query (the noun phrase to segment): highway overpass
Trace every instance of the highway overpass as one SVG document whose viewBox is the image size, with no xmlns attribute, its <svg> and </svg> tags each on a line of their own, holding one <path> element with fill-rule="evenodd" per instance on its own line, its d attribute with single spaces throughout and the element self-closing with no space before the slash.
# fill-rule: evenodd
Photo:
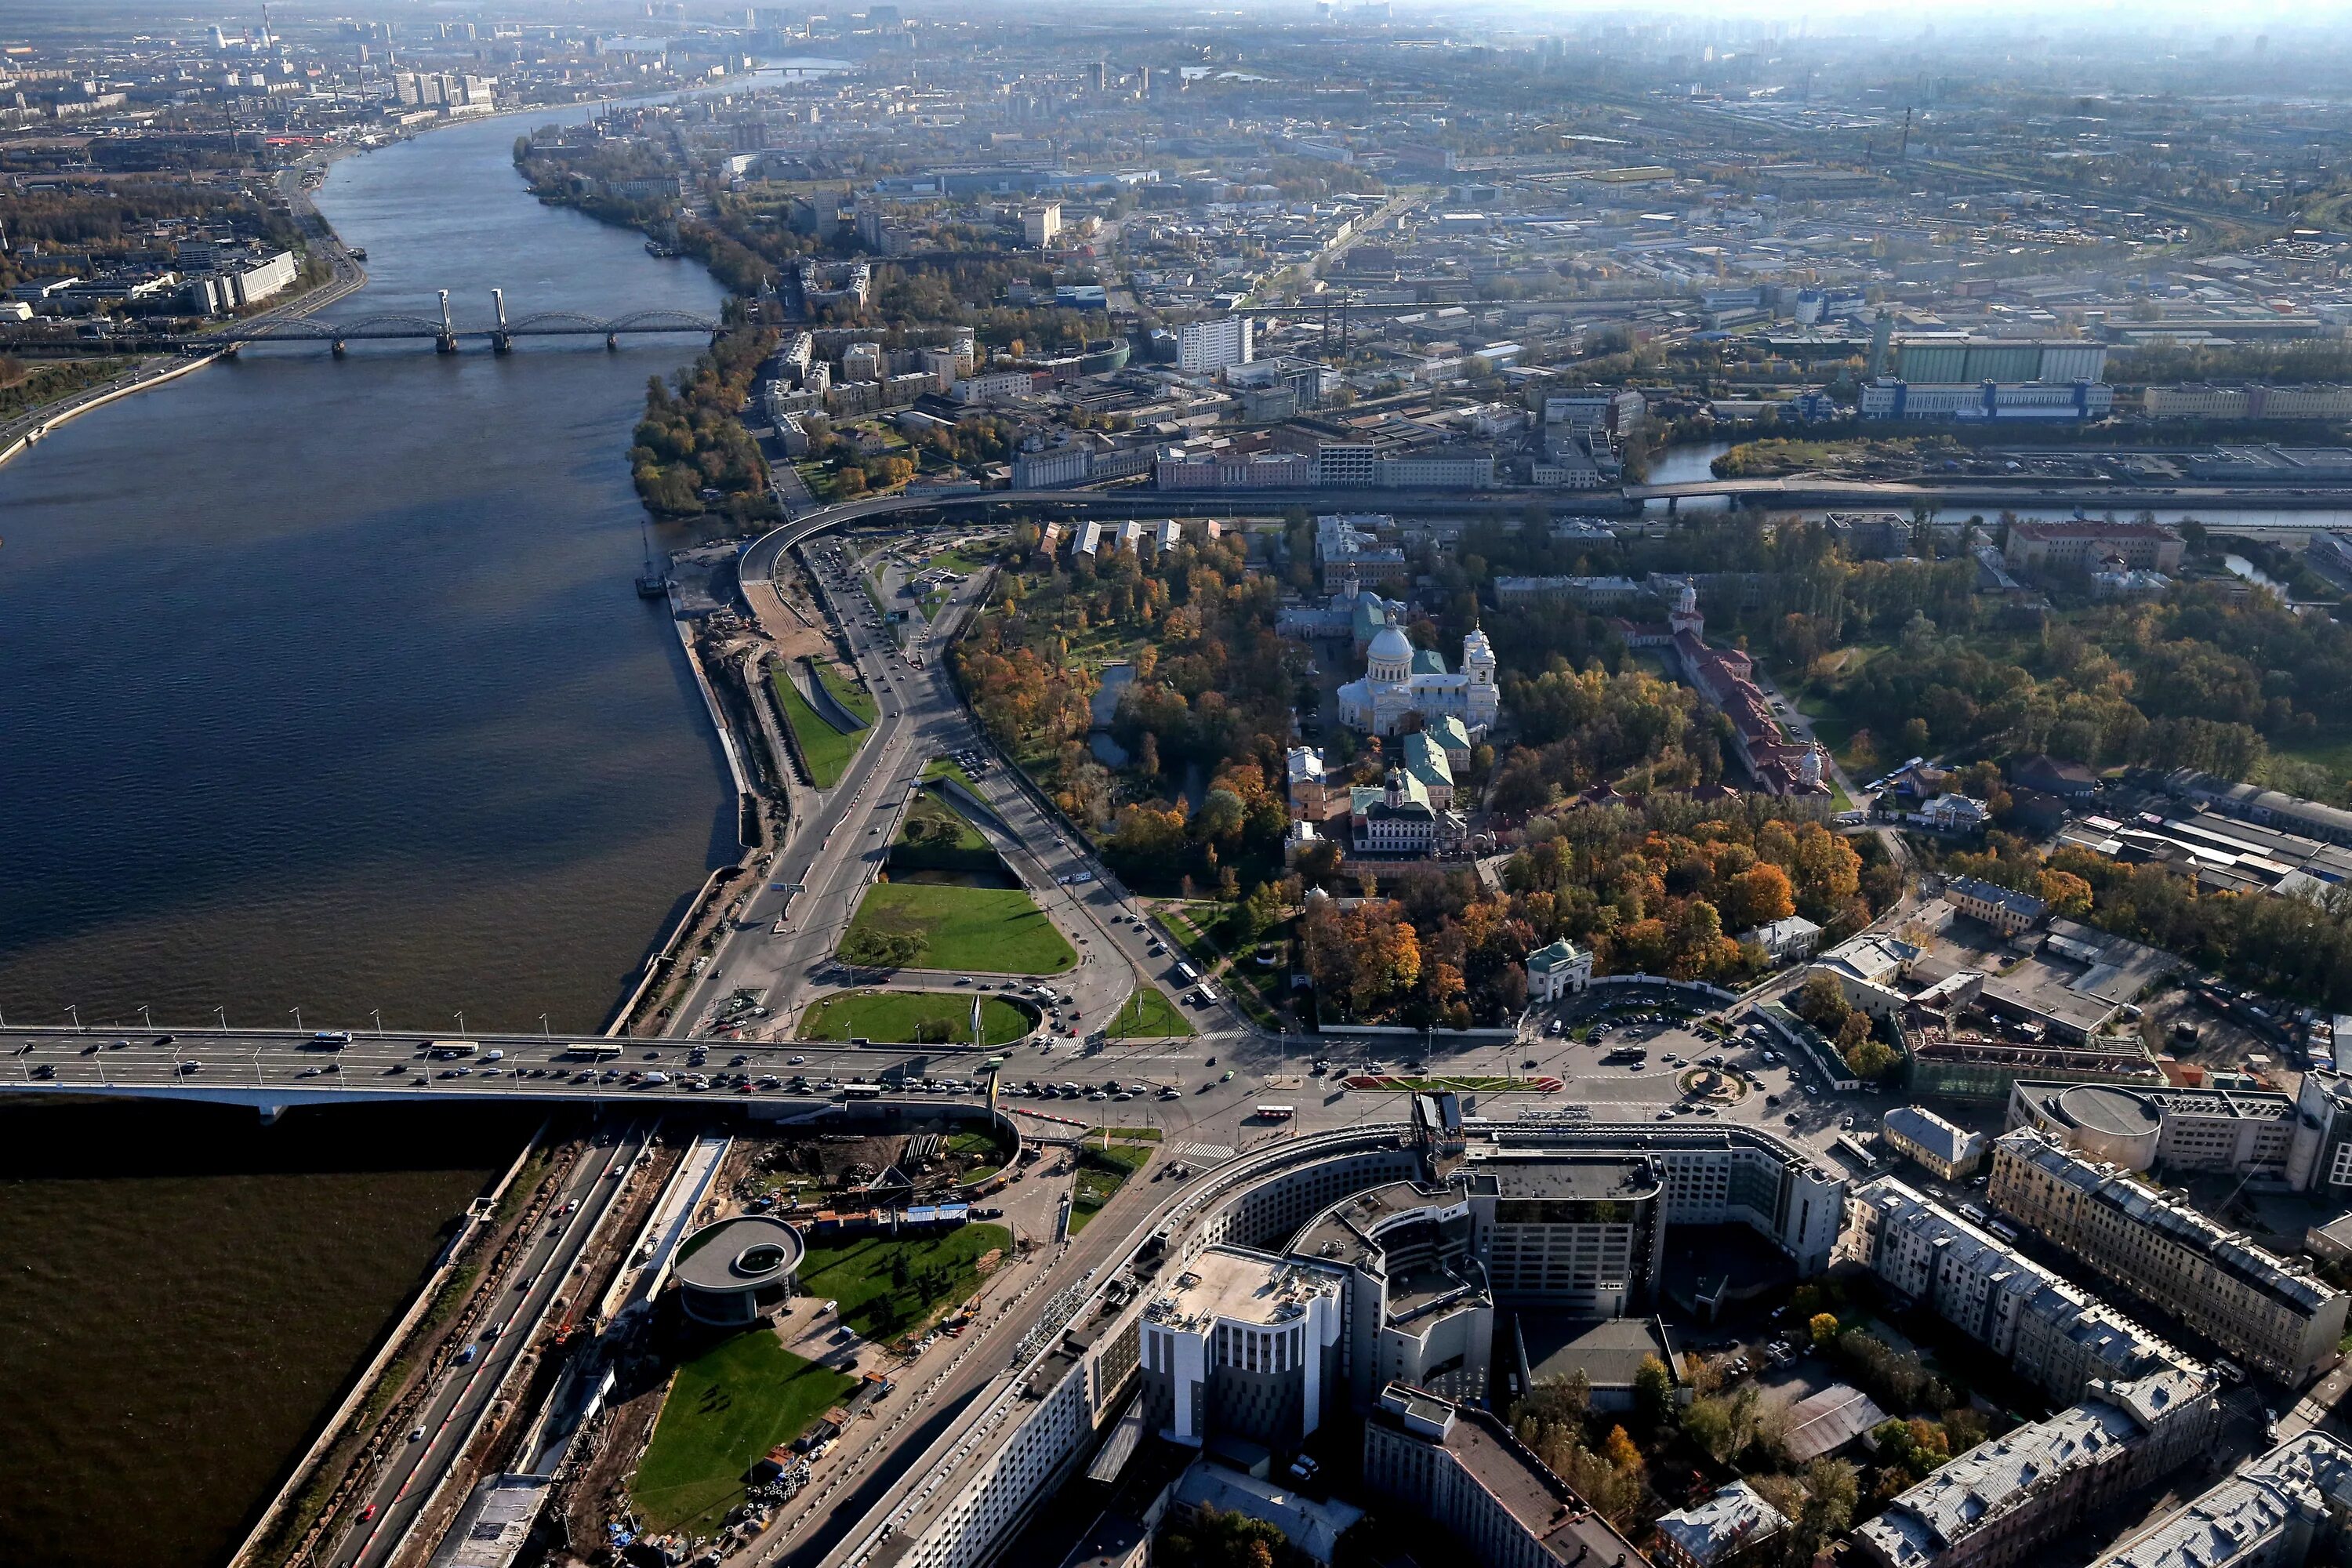
<svg viewBox="0 0 2352 1568">
<path fill-rule="evenodd" d="M 600 1036 L 475 1034 L 459 1043 L 473 1048 L 458 1055 L 450 1037 L 407 1032 L 363 1033 L 337 1048 L 296 1031 L 92 1029 L 83 1032 L 11 1026 L 0 1031 L 0 1089 L 12 1093 L 146 1098 L 252 1106 L 272 1120 L 288 1108 L 328 1104 L 528 1101 L 540 1104 L 749 1103 L 765 1116 L 786 1116 L 839 1100 L 841 1089 L 815 1086 L 874 1080 L 920 1058 L 918 1076 L 976 1079 L 988 1055 L 968 1045 L 854 1047 L 795 1042 L 616 1038 Z M 807 1092 L 792 1090 L 795 1075 L 810 1080 Z M 705 1050 L 709 1059 L 698 1068 L 691 1058 Z M 927 1103 L 950 1097 L 926 1093 Z"/>
</svg>

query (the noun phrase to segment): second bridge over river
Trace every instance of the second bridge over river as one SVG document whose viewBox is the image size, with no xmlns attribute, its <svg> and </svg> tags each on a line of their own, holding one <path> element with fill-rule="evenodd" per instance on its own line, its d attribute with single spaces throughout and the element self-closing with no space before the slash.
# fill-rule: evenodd
<svg viewBox="0 0 2352 1568">
<path fill-rule="evenodd" d="M 502 289 L 491 289 L 492 319 L 485 323 L 460 323 L 452 313 L 449 289 L 438 290 L 439 317 L 389 313 L 338 322 L 303 317 L 258 318 L 194 333 L 127 336 L 111 341 L 127 353 L 233 353 L 247 343 L 320 343 L 341 356 L 351 343 L 367 342 L 413 342 L 432 344 L 439 353 L 457 353 L 466 340 L 486 341 L 495 353 L 509 353 L 522 338 L 603 337 L 608 348 L 616 349 L 624 335 L 690 334 L 717 338 L 731 329 L 726 321 L 672 309 L 650 309 L 603 318 L 573 310 L 550 310 L 509 317 Z"/>
</svg>

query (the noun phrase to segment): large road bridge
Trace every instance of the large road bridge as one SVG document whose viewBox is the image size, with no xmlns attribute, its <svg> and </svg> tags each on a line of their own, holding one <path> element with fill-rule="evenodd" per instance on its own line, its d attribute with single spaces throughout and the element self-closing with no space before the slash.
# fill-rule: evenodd
<svg viewBox="0 0 2352 1568">
<path fill-rule="evenodd" d="M 484 341 L 497 353 L 509 353 L 520 338 L 602 337 L 611 349 L 625 335 L 690 334 L 716 337 L 730 330 L 727 321 L 673 309 L 650 309 L 604 318 L 572 310 L 549 310 L 509 318 L 502 289 L 492 289 L 492 320 L 482 324 L 461 324 L 453 315 L 448 289 L 438 290 L 438 318 L 397 312 L 332 321 L 295 315 L 261 316 L 194 333 L 159 333 L 107 339 L 109 348 L 126 353 L 233 353 L 242 345 L 264 343 L 321 343 L 340 355 L 354 342 L 430 342 L 439 353 L 456 353 L 467 339 Z M 11 346 L 0 340 L 0 353 Z"/>
<path fill-rule="evenodd" d="M 770 1116 L 789 1116 L 841 1099 L 846 1084 L 893 1082 L 910 1076 L 976 1081 L 991 1054 L 965 1045 L 849 1047 L 806 1043 L 529 1034 L 430 1035 L 417 1031 L 353 1032 L 348 1039 L 297 1030 L 123 1028 L 93 1025 L 86 1030 L 10 1026 L 0 1030 L 0 1091 L 172 1100 L 251 1106 L 271 1121 L 289 1108 L 334 1104 L 456 1101 L 754 1103 Z"/>
</svg>

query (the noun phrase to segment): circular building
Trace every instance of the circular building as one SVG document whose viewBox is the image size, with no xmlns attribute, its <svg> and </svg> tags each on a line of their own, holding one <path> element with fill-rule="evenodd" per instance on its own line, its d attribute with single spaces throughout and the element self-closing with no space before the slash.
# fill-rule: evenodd
<svg viewBox="0 0 2352 1568">
<path fill-rule="evenodd" d="M 795 1272 L 804 1254 L 804 1243 L 793 1226 L 766 1215 L 744 1215 L 716 1222 L 689 1237 L 682 1246 L 674 1269 L 685 1313 L 700 1322 L 737 1328 L 755 1321 L 763 1311 L 782 1305 L 793 1292 Z"/>
<path fill-rule="evenodd" d="M 2089 1158 L 2107 1162 L 2129 1170 L 2146 1171 L 2155 1163 L 2162 1121 L 2160 1111 L 2147 1095 L 2120 1086 L 2077 1083 L 2052 1096 L 2047 1107 L 2066 1142 Z"/>
</svg>

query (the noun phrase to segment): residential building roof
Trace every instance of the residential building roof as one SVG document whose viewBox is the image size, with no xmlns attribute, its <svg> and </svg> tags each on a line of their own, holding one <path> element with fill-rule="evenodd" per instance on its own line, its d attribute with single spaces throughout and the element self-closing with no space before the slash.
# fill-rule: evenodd
<svg viewBox="0 0 2352 1568">
<path fill-rule="evenodd" d="M 1674 1542 L 1704 1568 L 1732 1552 L 1785 1530 L 1790 1522 L 1745 1480 L 1738 1480 L 1720 1489 L 1701 1504 L 1664 1514 L 1655 1521 L 1659 1533 Z"/>
<path fill-rule="evenodd" d="M 2332 1287 L 2307 1275 L 2290 1271 L 2280 1258 L 2198 1211 L 2133 1181 L 2114 1167 L 2082 1160 L 2050 1134 L 2030 1128 L 2018 1128 L 2004 1135 L 1996 1144 L 2178 1247 L 2202 1255 L 2211 1265 L 2259 1293 L 2306 1315 L 2316 1310 L 2337 1293 Z"/>
<path fill-rule="evenodd" d="M 1792 915 L 1752 929 L 1740 934 L 1738 940 L 1744 942 L 1751 940 L 1769 950 L 1798 943 L 1821 934 L 1822 927 L 1800 916 Z"/>
<path fill-rule="evenodd" d="M 1950 879 L 1947 885 L 1948 892 L 2005 909 L 2029 921 L 2039 921 L 2047 910 L 2047 904 L 2037 897 L 2011 889 L 1975 878 L 1960 877 Z"/>
<path fill-rule="evenodd" d="M 1889 1133 L 1901 1138 L 1938 1159 L 1955 1163 L 1972 1155 L 1981 1145 L 1981 1135 L 1961 1128 L 1927 1110 L 1906 1105 L 1890 1109 L 1882 1119 L 1882 1126 Z"/>
<path fill-rule="evenodd" d="M 2097 1558 L 2091 1568 L 2223 1568 L 2241 1560 L 2273 1561 L 2265 1548 L 2297 1520 L 2328 1513 L 2340 1518 L 2352 1504 L 2352 1449 L 2325 1433 L 2313 1430 L 2245 1462 L 2232 1476 L 2164 1517 L 2152 1530 Z"/>
</svg>

